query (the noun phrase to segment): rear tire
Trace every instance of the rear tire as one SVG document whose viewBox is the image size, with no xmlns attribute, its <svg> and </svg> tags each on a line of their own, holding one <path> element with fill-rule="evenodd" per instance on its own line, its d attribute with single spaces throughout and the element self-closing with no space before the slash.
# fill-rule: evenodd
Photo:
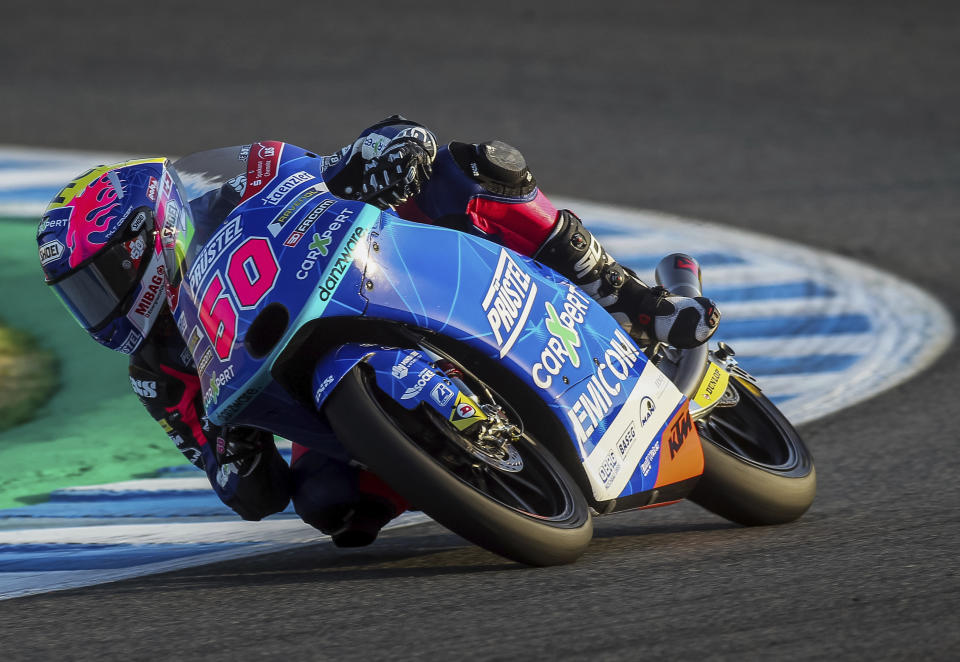
<svg viewBox="0 0 960 662">
<path fill-rule="evenodd" d="M 526 434 L 513 445 L 524 460 L 524 469 L 512 475 L 481 463 L 471 469 L 469 453 L 452 443 L 446 443 L 453 427 L 421 410 L 407 411 L 382 392 L 362 364 L 345 376 L 324 407 L 326 415 L 338 437 L 347 450 L 414 505 L 447 528 L 483 548 L 510 559 L 538 567 L 574 562 L 583 552 L 593 536 L 592 519 L 585 499 L 573 478 L 545 447 Z M 533 508 L 510 504 L 510 485 L 522 495 L 519 502 Z M 498 486 L 507 481 L 506 491 Z M 434 451 L 438 444 L 443 452 Z"/>
<path fill-rule="evenodd" d="M 733 379 L 730 383 L 741 399 L 734 407 L 718 407 L 697 424 L 703 447 L 705 467 L 703 474 L 689 498 L 706 509 L 734 522 L 749 526 L 779 524 L 796 520 L 810 507 L 816 493 L 816 474 L 812 456 L 795 429 L 776 407 L 754 387 Z"/>
</svg>

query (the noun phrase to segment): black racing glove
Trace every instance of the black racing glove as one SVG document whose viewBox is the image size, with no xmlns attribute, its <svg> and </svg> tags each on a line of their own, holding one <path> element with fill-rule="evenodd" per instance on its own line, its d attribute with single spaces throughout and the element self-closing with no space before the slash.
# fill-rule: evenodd
<svg viewBox="0 0 960 662">
<path fill-rule="evenodd" d="M 423 185 L 431 176 L 433 156 L 421 142 L 415 139 L 403 137 L 392 141 L 378 156 L 364 161 L 362 171 L 362 187 L 357 193 L 357 198 L 383 209 L 401 204 L 418 193 Z"/>
</svg>

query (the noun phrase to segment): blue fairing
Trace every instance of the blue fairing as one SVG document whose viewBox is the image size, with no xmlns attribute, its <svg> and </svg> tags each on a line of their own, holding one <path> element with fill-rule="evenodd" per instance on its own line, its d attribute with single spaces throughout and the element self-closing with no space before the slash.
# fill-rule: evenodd
<svg viewBox="0 0 960 662">
<path fill-rule="evenodd" d="M 407 409 L 412 410 L 425 403 L 445 418 L 449 418 L 460 393 L 459 388 L 432 364 L 422 351 L 375 345 L 350 343 L 342 346 L 320 359 L 314 372 L 312 387 L 314 402 L 318 410 L 322 407 L 333 388 L 353 367 L 362 362 L 368 366 L 374 376 L 377 386 L 386 394 Z"/>
<path fill-rule="evenodd" d="M 540 263 L 482 239 L 451 230 L 408 222 L 385 214 L 377 239 L 380 248 L 370 259 L 376 270 L 368 268 L 368 278 L 374 286 L 366 294 L 369 304 L 365 315 L 393 320 L 441 333 L 480 350 L 492 360 L 500 361 L 552 406 L 578 444 L 582 458 L 588 456 L 641 373 L 647 360 L 612 317 L 580 290 Z M 586 392 L 592 408 L 577 404 Z M 567 341 L 551 332 L 551 327 L 567 335 Z M 566 415 L 573 408 L 577 417 Z"/>
<path fill-rule="evenodd" d="M 483 239 L 448 229 L 409 222 L 362 203 L 338 199 L 325 189 L 318 159 L 301 149 L 280 143 L 260 143 L 216 153 L 217 162 L 232 164 L 248 151 L 247 172 L 222 183 L 203 171 L 183 176 L 202 185 L 192 205 L 197 227 L 181 229 L 167 256 L 177 296 L 171 302 L 181 331 L 197 365 L 209 418 L 216 423 L 251 424 L 334 454 L 341 452 L 318 410 L 340 379 L 362 360 L 373 370 L 379 388 L 409 410 L 423 404 L 448 417 L 462 394 L 416 350 L 350 343 L 329 348 L 311 372 L 313 407 L 305 407 L 275 381 L 271 371 L 295 334 L 318 318 L 359 317 L 430 331 L 460 341 L 518 376 L 533 395 L 540 396 L 568 432 L 598 500 L 649 490 L 657 474 L 655 444 L 670 416 L 685 399 L 650 363 L 612 317 L 580 290 L 542 264 Z M 654 400 L 656 412 L 640 420 L 641 400 Z M 224 209 L 225 192 L 239 199 L 218 218 L 209 210 Z M 270 336 L 265 350 L 258 349 L 257 337 Z M 249 179 L 262 171 L 271 179 Z"/>
</svg>

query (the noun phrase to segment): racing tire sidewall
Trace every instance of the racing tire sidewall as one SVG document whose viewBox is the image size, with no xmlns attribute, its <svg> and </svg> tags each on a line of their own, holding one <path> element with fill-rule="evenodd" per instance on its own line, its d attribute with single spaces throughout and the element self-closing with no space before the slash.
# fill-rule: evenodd
<svg viewBox="0 0 960 662">
<path fill-rule="evenodd" d="M 701 439 L 704 457 L 704 471 L 696 486 L 689 496 L 690 500 L 725 519 L 748 526 L 781 524 L 794 521 L 804 514 L 813 502 L 816 491 L 816 472 L 811 454 L 794 428 L 772 403 L 761 394 L 755 394 L 741 384 L 737 385 L 742 397 L 751 397 L 780 431 L 784 442 L 790 445 L 797 456 L 797 465 L 784 471 L 762 466 L 744 459 L 702 435 Z"/>
<path fill-rule="evenodd" d="M 573 502 L 573 511 L 565 520 L 546 522 L 510 509 L 479 492 L 455 476 L 407 437 L 377 401 L 362 366 L 356 366 L 340 383 L 324 407 L 324 411 L 339 440 L 348 451 L 405 498 L 440 524 L 477 545 L 512 560 L 535 566 L 559 565 L 573 562 L 582 554 L 592 539 L 593 529 L 589 508 L 575 481 L 549 451 L 525 434 L 525 444 L 560 477 Z"/>
</svg>

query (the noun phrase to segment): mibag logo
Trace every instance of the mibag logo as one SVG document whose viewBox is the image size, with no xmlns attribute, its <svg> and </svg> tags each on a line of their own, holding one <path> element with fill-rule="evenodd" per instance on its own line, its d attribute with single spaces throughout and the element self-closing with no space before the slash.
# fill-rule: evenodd
<svg viewBox="0 0 960 662">
<path fill-rule="evenodd" d="M 135 307 L 135 313 L 148 319 L 162 299 L 159 295 L 164 284 L 164 269 L 162 265 L 158 265 L 154 274 L 148 283 L 145 283 L 141 296 Z"/>
<path fill-rule="evenodd" d="M 157 382 L 155 381 L 138 380 L 131 377 L 130 379 L 133 390 L 138 395 L 145 398 L 155 398 L 157 395 Z"/>
<path fill-rule="evenodd" d="M 483 308 L 490 328 L 500 349 L 499 357 L 505 357 L 515 343 L 528 318 L 537 293 L 537 286 L 532 277 L 502 248 L 495 272 L 482 303 Z"/>
<path fill-rule="evenodd" d="M 278 184 L 265 195 L 263 199 L 264 203 L 274 205 L 278 204 L 285 196 L 291 192 L 298 186 L 315 178 L 314 176 L 304 171 L 298 171 L 285 179 Z"/>
</svg>

